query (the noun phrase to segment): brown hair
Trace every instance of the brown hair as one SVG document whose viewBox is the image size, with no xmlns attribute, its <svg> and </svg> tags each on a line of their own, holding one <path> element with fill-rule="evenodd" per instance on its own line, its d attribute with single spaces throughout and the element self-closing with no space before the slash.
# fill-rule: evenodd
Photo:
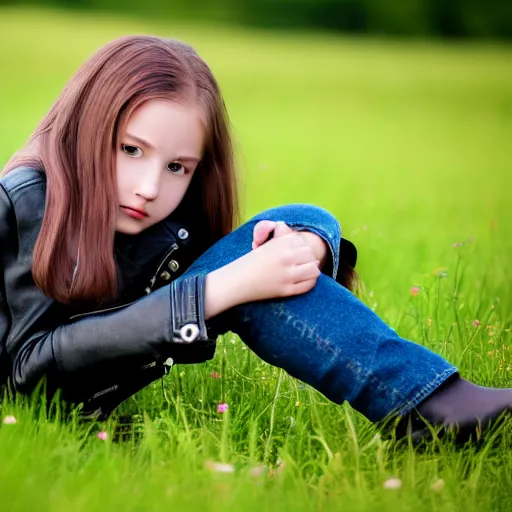
<svg viewBox="0 0 512 512">
<path fill-rule="evenodd" d="M 40 123 L 24 148 L 13 156 L 3 171 L 7 172 L 21 166 L 35 167 L 44 171 L 47 179 L 46 205 L 41 230 L 34 249 L 32 271 L 36 285 L 47 295 L 65 303 L 74 300 L 103 302 L 116 298 L 118 287 L 113 249 L 118 204 L 116 186 L 114 149 L 117 145 L 117 138 L 130 114 L 145 101 L 156 98 L 175 99 L 185 96 L 194 98 L 202 106 L 206 119 L 206 141 L 204 154 L 181 205 L 182 211 L 194 203 L 195 223 L 205 229 L 201 235 L 207 247 L 232 230 L 239 216 L 237 186 L 227 114 L 219 87 L 209 68 L 190 46 L 178 41 L 148 36 L 127 36 L 107 44 L 85 62 L 66 86 L 54 105 Z"/>
<path fill-rule="evenodd" d="M 353 292 L 354 294 L 359 295 L 361 285 L 359 276 L 355 269 L 346 262 L 341 260 L 339 264 L 338 273 L 337 271 L 336 281 L 340 284 Z"/>
</svg>

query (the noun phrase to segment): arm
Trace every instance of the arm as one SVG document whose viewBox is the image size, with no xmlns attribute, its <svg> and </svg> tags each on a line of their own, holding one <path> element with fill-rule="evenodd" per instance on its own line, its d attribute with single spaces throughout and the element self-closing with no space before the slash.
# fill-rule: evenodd
<svg viewBox="0 0 512 512">
<path fill-rule="evenodd" d="M 132 370 L 155 368 L 157 374 L 169 356 L 176 362 L 198 362 L 213 358 L 215 344 L 208 340 L 205 320 L 238 304 L 256 300 L 295 295 L 311 289 L 318 276 L 318 267 L 305 264 L 315 261 L 312 251 L 295 231 L 272 241 L 257 251 L 252 251 L 207 275 L 181 278 L 128 305 L 70 318 L 69 308 L 44 295 L 34 284 L 31 273 L 33 246 L 40 229 L 44 196 L 34 185 L 24 198 L 25 189 L 10 190 L 18 207 L 13 207 L 9 195 L 0 187 L 0 236 L 1 256 L 4 261 L 6 298 L 12 322 L 6 342 L 7 351 L 12 358 L 12 381 L 17 390 L 28 394 L 45 377 L 51 389 L 62 388 L 63 398 L 79 401 L 101 389 L 134 379 Z M 189 335 L 191 323 L 200 334 L 193 343 L 183 343 Z"/>
<path fill-rule="evenodd" d="M 4 346 L 12 359 L 12 379 L 15 389 L 23 393 L 30 393 L 44 376 L 52 388 L 62 388 L 67 398 L 81 399 L 121 374 L 129 378 L 129 371 L 156 361 L 162 361 L 178 353 L 191 355 L 209 345 L 203 360 L 213 357 L 214 347 L 208 339 L 205 320 L 232 306 L 233 299 L 223 282 L 223 272 L 221 268 L 212 275 L 181 279 L 163 287 L 127 306 L 84 315 L 68 322 L 69 314 L 65 306 L 42 294 L 33 281 L 31 273 L 31 255 L 39 227 L 37 219 L 26 219 L 26 211 L 20 211 L 18 217 L 6 191 L 0 185 L 0 241 L 2 264 L 2 276 L 5 280 L 6 319 L 11 319 Z M 194 330 L 186 332 L 191 324 L 199 336 L 189 344 L 184 342 Z M 31 211 L 37 210 L 37 204 L 32 204 Z"/>
</svg>

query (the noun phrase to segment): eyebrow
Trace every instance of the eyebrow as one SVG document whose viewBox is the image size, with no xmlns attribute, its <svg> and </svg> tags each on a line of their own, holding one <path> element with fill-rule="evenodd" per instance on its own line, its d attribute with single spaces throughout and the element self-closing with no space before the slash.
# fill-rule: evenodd
<svg viewBox="0 0 512 512">
<path fill-rule="evenodd" d="M 126 132 L 126 137 L 132 139 L 138 143 L 151 149 L 155 149 L 153 148 L 155 147 L 148 142 L 134 135 L 127 133 Z"/>
<path fill-rule="evenodd" d="M 153 145 L 143 139 L 140 138 L 134 135 L 127 133 L 126 132 L 126 137 L 131 139 L 144 146 L 150 149 L 155 149 Z M 197 163 L 201 160 L 200 158 L 191 156 L 179 156 L 172 160 L 175 161 L 185 161 Z"/>
</svg>

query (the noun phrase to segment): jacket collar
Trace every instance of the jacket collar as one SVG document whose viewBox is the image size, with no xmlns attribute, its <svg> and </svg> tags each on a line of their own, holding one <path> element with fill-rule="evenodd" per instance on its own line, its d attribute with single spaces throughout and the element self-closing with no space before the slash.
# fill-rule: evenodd
<svg viewBox="0 0 512 512">
<path fill-rule="evenodd" d="M 192 238 L 188 225 L 181 221 L 173 218 L 172 213 L 169 217 L 145 230 L 137 235 L 128 235 L 116 233 L 114 246 L 116 260 L 118 265 L 120 282 L 124 298 L 131 298 L 148 293 L 146 288 L 155 286 L 155 281 L 160 278 L 160 284 L 164 284 L 172 278 L 178 277 L 190 264 L 197 255 L 192 244 Z"/>
</svg>

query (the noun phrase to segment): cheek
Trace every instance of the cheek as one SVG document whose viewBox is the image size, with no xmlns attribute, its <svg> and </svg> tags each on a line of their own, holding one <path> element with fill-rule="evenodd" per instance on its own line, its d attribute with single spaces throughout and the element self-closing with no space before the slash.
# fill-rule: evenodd
<svg viewBox="0 0 512 512">
<path fill-rule="evenodd" d="M 170 179 L 164 179 L 162 185 L 161 192 L 161 196 L 163 199 L 164 208 L 169 209 L 171 213 L 179 204 L 187 192 L 191 180 L 183 180 L 180 178 L 171 176 Z"/>
<path fill-rule="evenodd" d="M 120 187 L 122 183 L 124 180 L 124 176 L 125 170 L 123 164 L 123 160 L 119 154 L 119 152 L 116 156 L 116 178 L 118 187 Z"/>
<path fill-rule="evenodd" d="M 125 157 L 121 154 L 118 154 L 116 158 L 116 175 L 117 185 L 118 189 L 128 188 L 132 182 L 133 172 L 133 161 Z"/>
</svg>

